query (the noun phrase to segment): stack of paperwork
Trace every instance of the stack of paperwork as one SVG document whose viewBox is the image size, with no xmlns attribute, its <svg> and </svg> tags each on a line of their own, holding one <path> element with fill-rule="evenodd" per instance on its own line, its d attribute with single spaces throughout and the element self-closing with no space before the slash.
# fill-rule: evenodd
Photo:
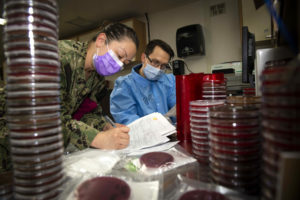
<svg viewBox="0 0 300 200">
<path fill-rule="evenodd" d="M 162 151 L 171 148 L 179 142 L 166 143 L 171 140 L 167 136 L 171 135 L 176 133 L 176 127 L 171 124 L 161 113 L 155 112 L 140 118 L 129 124 L 128 126 L 130 129 L 129 136 L 130 134 L 130 143 L 128 147 L 120 151 L 123 153 L 134 155 L 140 154 L 153 151 Z"/>
</svg>

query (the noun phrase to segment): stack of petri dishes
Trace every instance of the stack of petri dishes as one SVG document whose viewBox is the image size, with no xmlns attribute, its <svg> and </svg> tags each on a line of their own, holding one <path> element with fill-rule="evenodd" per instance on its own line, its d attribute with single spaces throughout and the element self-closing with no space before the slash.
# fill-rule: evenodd
<svg viewBox="0 0 300 200">
<path fill-rule="evenodd" d="M 262 199 L 268 200 L 277 199 L 277 189 L 279 177 L 278 176 L 280 168 L 281 156 L 281 152 L 300 152 L 300 129 L 299 125 L 300 119 L 300 63 L 299 59 L 288 64 L 286 60 L 271 61 L 267 63 L 266 67 L 262 73 L 262 124 L 263 128 L 262 133 L 264 139 L 263 144 L 263 154 L 262 158 L 263 162 L 262 169 L 263 169 L 262 176 Z"/>
<path fill-rule="evenodd" d="M 224 105 L 222 106 L 209 108 L 209 124 L 210 158 L 209 156 L 210 163 L 211 175 L 214 182 L 218 184 L 223 185 L 236 190 L 240 192 L 253 195 L 257 195 L 259 191 L 260 175 L 261 140 L 260 135 L 260 115 L 259 108 L 255 106 L 244 106 Z"/>
<path fill-rule="evenodd" d="M 219 73 L 215 74 L 207 74 L 203 76 L 202 89 L 202 99 L 207 100 L 225 100 L 226 98 L 226 81 L 223 73 Z"/>
<path fill-rule="evenodd" d="M 261 106 L 262 98 L 259 96 L 227 96 L 226 100 L 226 104 L 228 104 L 238 106 L 242 106 L 246 105 L 257 106 L 259 109 Z"/>
<path fill-rule="evenodd" d="M 210 181 L 209 172 L 209 139 L 208 122 L 209 116 L 208 112 L 210 107 L 222 105 L 224 104 L 224 100 L 196 100 L 190 102 L 190 125 L 191 129 L 190 129 L 192 141 L 192 152 L 194 157 L 198 160 L 201 170 L 200 177 L 202 181 Z"/>
<path fill-rule="evenodd" d="M 10 170 L 9 172 L 6 172 L 0 173 L 0 199 L 3 200 L 12 200 L 13 198 L 13 174 Z"/>
<path fill-rule="evenodd" d="M 255 93 L 255 88 L 243 88 L 243 96 L 255 96 L 256 92 Z"/>
<path fill-rule="evenodd" d="M 7 110 L 6 117 L 8 124 L 10 138 L 12 162 L 13 164 L 14 199 L 50 199 L 59 196 L 59 188 L 64 182 L 63 166 L 62 165 L 63 143 L 61 131 L 59 88 L 60 88 L 60 64 L 58 60 L 58 49 L 57 45 L 58 35 L 58 10 L 56 1 L 52 0 L 21 0 L 17 1 L 11 0 L 6 0 L 4 6 L 4 16 L 7 20 L 4 30 L 4 45 L 5 55 L 7 59 L 7 83 L 6 87 L 7 105 Z"/>
</svg>

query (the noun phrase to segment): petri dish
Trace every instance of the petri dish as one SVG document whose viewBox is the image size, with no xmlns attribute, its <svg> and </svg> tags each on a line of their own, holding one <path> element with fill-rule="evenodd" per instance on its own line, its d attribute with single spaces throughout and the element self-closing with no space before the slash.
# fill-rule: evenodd
<svg viewBox="0 0 300 200">
<path fill-rule="evenodd" d="M 4 39 L 4 49 L 7 50 L 31 50 L 31 48 L 35 49 L 36 50 L 46 50 L 51 52 L 52 53 L 58 53 L 57 40 L 56 41 L 54 37 L 49 37 L 38 35 L 34 35 L 30 38 L 25 36 L 22 34 L 17 35 L 16 34 L 14 35 L 5 36 Z M 34 40 L 34 43 L 31 42 L 31 40 Z M 30 43 L 30 47 L 28 46 Z"/>
<path fill-rule="evenodd" d="M 48 177 L 36 177 L 28 178 L 14 177 L 14 182 L 16 186 L 18 186 L 22 187 L 27 188 L 30 190 L 33 188 L 38 187 L 40 187 L 39 188 L 49 184 L 55 182 L 60 179 L 63 178 L 63 174 L 62 167 L 61 167 L 60 171 L 56 171 L 55 173 L 51 174 L 50 173 Z M 40 191 L 37 193 L 42 192 L 44 191 Z M 24 190 L 26 190 L 25 188 Z"/>
<path fill-rule="evenodd" d="M 221 177 L 238 180 L 246 183 L 249 181 L 251 182 L 254 179 L 259 179 L 260 170 L 261 169 L 257 168 L 247 171 L 241 171 L 235 170 L 237 171 L 227 170 L 222 167 L 216 166 L 214 164 L 210 164 L 210 168 L 213 173 Z"/>
<path fill-rule="evenodd" d="M 55 142 L 48 144 L 36 146 L 29 146 L 29 145 L 26 147 L 11 145 L 11 152 L 14 154 L 27 154 L 31 155 L 40 154 L 46 152 L 52 151 L 56 149 L 63 148 L 63 141 L 55 141 Z"/>
<path fill-rule="evenodd" d="M 221 106 L 215 107 L 210 108 L 210 109 L 209 113 L 210 117 L 215 118 L 224 119 L 222 118 L 229 119 L 250 119 L 252 118 L 257 119 L 259 116 L 259 108 L 258 108 L 254 106 L 238 106 L 225 105 Z"/>
<path fill-rule="evenodd" d="M 59 133 L 52 135 L 48 137 L 42 137 L 38 136 L 34 137 L 25 137 L 24 134 L 22 139 L 17 139 L 11 138 L 10 141 L 11 145 L 12 145 L 15 147 L 29 147 L 27 148 L 33 147 L 37 147 L 45 145 L 49 145 L 55 143 L 60 143 L 59 140 L 60 142 L 63 138 L 62 134 L 57 134 Z M 61 146 L 60 144 L 59 147 Z"/>
<path fill-rule="evenodd" d="M 36 8 L 40 10 L 47 10 L 52 12 L 55 14 L 57 14 L 58 11 L 56 10 L 58 9 L 57 4 L 54 0 L 54 2 L 49 0 L 39 1 L 35 1 L 33 2 L 29 0 L 20 0 L 16 2 L 14 1 L 10 1 L 6 2 L 4 6 L 5 10 L 15 10 L 15 9 L 20 7 L 29 8 Z"/>
<path fill-rule="evenodd" d="M 252 146 L 248 148 L 232 148 L 226 147 L 222 145 L 218 145 L 213 143 L 210 140 L 210 146 L 213 150 L 222 154 L 233 155 L 251 155 L 260 153 L 261 151 L 260 145 L 254 146 Z"/>
<path fill-rule="evenodd" d="M 55 119 L 43 120 L 36 120 L 34 119 L 30 121 L 25 121 L 17 122 L 19 123 L 13 122 L 14 123 L 8 122 L 7 124 L 10 130 L 36 130 L 53 127 L 53 126 L 57 126 L 61 125 L 61 121 L 60 118 L 53 118 Z"/>
<path fill-rule="evenodd" d="M 59 149 L 53 151 L 47 152 L 45 152 L 41 154 L 24 155 L 20 154 L 12 154 L 12 160 L 13 162 L 17 162 L 22 163 L 20 162 L 27 163 L 39 163 L 55 159 L 56 158 L 59 156 L 62 156 L 63 152 L 63 148 L 59 148 Z"/>
<path fill-rule="evenodd" d="M 55 193 L 57 196 L 57 192 L 61 189 L 59 187 L 64 183 L 64 179 L 62 176 L 60 179 L 53 181 L 53 182 L 43 186 L 39 186 L 33 187 L 35 186 L 28 187 L 20 186 L 16 184 L 15 184 L 14 188 L 15 192 L 24 197 L 24 199 L 43 199 L 49 195 L 50 196 L 54 195 Z M 50 195 L 51 194 L 53 195 Z"/>
<path fill-rule="evenodd" d="M 18 57 L 27 58 L 33 57 L 36 58 L 54 59 L 58 59 L 59 58 L 58 54 L 59 53 L 55 51 L 51 51 L 42 49 L 35 49 L 34 52 L 34 57 L 32 54 L 32 49 L 22 49 L 18 48 L 20 49 L 16 49 L 8 50 L 6 49 L 5 55 L 10 59 L 14 59 Z"/>
<path fill-rule="evenodd" d="M 237 119 L 230 119 L 216 118 L 210 117 L 209 122 L 211 126 L 219 128 L 228 129 L 233 129 L 244 130 L 256 128 L 258 129 L 260 125 L 260 120 L 259 118 Z"/>
<path fill-rule="evenodd" d="M 63 160 L 62 156 L 60 155 L 57 156 L 51 159 L 45 160 L 47 161 L 37 162 L 31 162 L 25 161 L 25 162 L 21 160 L 19 163 L 19 161 L 15 161 L 14 163 L 14 167 L 18 173 L 19 176 L 24 175 L 28 175 L 28 173 L 32 175 L 33 174 L 37 176 L 44 172 L 42 171 L 44 170 L 48 170 L 49 168 L 53 168 L 62 164 Z"/>
<path fill-rule="evenodd" d="M 299 132 L 300 130 L 300 126 L 298 126 L 298 124 L 292 121 L 279 120 L 264 118 L 262 122 L 263 127 L 269 128 L 269 129 L 273 130 L 284 131 L 289 132 L 287 131 L 295 132 Z"/>
<path fill-rule="evenodd" d="M 224 101 L 222 100 L 195 100 L 190 102 L 190 107 L 192 107 L 199 108 L 199 109 L 203 108 L 207 110 L 206 108 L 209 107 L 220 105 L 224 104 Z"/>
<path fill-rule="evenodd" d="M 230 138 L 235 139 L 255 139 L 259 137 L 260 137 L 260 129 L 255 128 L 246 130 L 232 129 L 228 129 L 218 128 L 210 126 L 209 128 L 210 132 L 210 136 L 211 135 L 221 138 L 228 139 Z"/>
<path fill-rule="evenodd" d="M 24 83 L 41 82 L 47 82 L 45 83 L 52 82 L 58 82 L 60 81 L 60 77 L 56 75 L 48 75 L 40 73 L 41 74 L 22 74 L 18 75 L 14 74 L 15 75 L 10 74 L 7 78 L 7 83 Z M 13 97 L 17 97 L 25 94 L 18 94 L 17 95 L 13 95 Z M 44 96 L 50 96 L 54 94 L 50 94 L 46 95 L 44 93 Z M 58 96 L 57 93 L 56 95 Z M 35 96 L 37 96 L 36 94 Z"/>
<path fill-rule="evenodd" d="M 252 105 L 252 104 L 256 105 L 260 105 L 262 101 L 262 97 L 258 96 L 228 96 L 226 99 L 226 103 L 228 104 L 232 104 L 240 106 L 245 104 L 248 105 Z"/>
<path fill-rule="evenodd" d="M 252 171 L 256 174 L 254 175 L 258 175 L 260 171 L 260 165 L 261 167 L 260 159 L 253 160 L 241 162 L 227 160 L 225 159 L 221 159 L 210 156 L 209 160 L 210 160 L 212 166 L 218 169 L 221 169 L 229 171 L 246 172 L 252 173 L 248 171 Z"/>
<path fill-rule="evenodd" d="M 21 106 L 43 106 L 47 105 L 60 104 L 60 98 L 57 96 L 44 96 L 46 97 L 42 97 L 36 98 L 38 97 L 33 98 L 27 97 L 29 98 L 8 98 L 7 102 L 7 106 L 10 107 Z M 45 114 L 44 116 L 47 117 L 52 117 L 53 115 L 53 113 L 48 113 L 50 114 Z M 39 117 L 43 118 L 43 114 L 38 116 Z M 54 115 L 57 114 L 55 112 Z M 7 118 L 10 116 L 6 116 Z M 21 117 L 23 117 L 22 115 Z"/>
<path fill-rule="evenodd" d="M 230 200 L 227 197 L 220 193 L 212 191 L 202 190 L 193 190 L 186 192 L 180 196 L 179 200 L 203 200 L 208 199 L 225 200 Z"/>
<path fill-rule="evenodd" d="M 239 140 L 230 139 L 224 140 L 224 138 L 220 138 L 216 136 L 212 135 L 211 134 L 209 138 L 212 143 L 212 144 L 216 144 L 221 146 L 225 146 L 241 148 L 247 148 L 255 146 L 259 146 L 261 143 L 261 142 L 260 138 L 258 138 L 250 140 L 243 140 L 237 139 Z"/>
<path fill-rule="evenodd" d="M 171 154 L 164 152 L 151 152 L 142 155 L 139 160 L 140 160 L 141 165 L 145 165 L 147 167 L 152 168 L 156 168 L 163 167 L 163 166 L 171 164 L 174 160 L 174 158 Z"/>
<path fill-rule="evenodd" d="M 59 90 L 60 86 L 60 84 L 58 83 L 30 83 L 26 84 L 8 84 L 6 85 L 6 89 L 9 91 L 20 90 L 24 91 L 25 90 L 51 90 L 55 89 Z"/>
<path fill-rule="evenodd" d="M 25 106 L 19 107 L 9 107 L 7 110 L 7 114 L 10 115 L 22 115 L 31 114 L 51 112 L 56 111 L 60 111 L 60 106 L 59 104 L 57 105 L 53 105 L 37 106 L 23 107 Z M 36 95 L 40 95 L 45 93 L 42 92 L 37 92 L 39 93 L 33 93 Z M 52 90 L 52 94 L 54 94 L 57 92 L 53 91 Z M 25 92 L 23 92 L 26 94 L 29 94 Z M 58 91 L 57 91 L 58 93 L 60 92 Z M 16 92 L 15 95 L 17 95 Z"/>
<path fill-rule="evenodd" d="M 11 139 L 13 139 L 12 143 L 19 142 L 16 144 L 19 144 L 20 139 L 45 137 L 50 136 L 56 135 L 61 133 L 62 129 L 61 126 L 55 126 L 53 127 L 48 128 L 33 130 L 10 130 L 9 134 L 10 134 Z"/>
<path fill-rule="evenodd" d="M 130 198 L 131 194 L 131 189 L 129 185 L 123 180 L 115 177 L 95 177 L 84 182 L 80 185 L 79 186 L 76 191 L 75 196 L 78 200 L 91 199 L 101 199 L 105 200 L 116 199 L 128 200 Z"/>
<path fill-rule="evenodd" d="M 216 150 L 211 146 L 210 147 L 210 155 L 216 158 L 221 159 L 237 162 L 241 162 L 250 161 L 256 160 L 260 158 L 261 152 L 257 152 L 250 154 L 252 153 L 246 154 L 234 154 L 220 151 Z"/>
</svg>

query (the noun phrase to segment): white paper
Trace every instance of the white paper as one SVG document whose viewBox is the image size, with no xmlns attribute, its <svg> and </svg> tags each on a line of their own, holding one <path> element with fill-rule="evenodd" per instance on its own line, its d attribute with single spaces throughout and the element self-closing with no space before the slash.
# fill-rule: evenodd
<svg viewBox="0 0 300 200">
<path fill-rule="evenodd" d="M 155 146 L 143 149 L 130 153 L 129 156 L 135 156 L 144 154 L 150 152 L 161 151 L 165 151 L 173 147 L 178 143 L 180 142 L 178 141 L 174 142 L 169 142 Z"/>
<path fill-rule="evenodd" d="M 154 146 L 168 142 L 170 140 L 167 136 L 176 132 L 176 129 L 162 114 L 158 113 L 153 113 L 136 120 L 127 126 L 130 128 L 129 136 L 130 134 L 130 143 L 128 147 L 121 151 L 128 153 L 141 149 L 148 147 Z"/>
</svg>

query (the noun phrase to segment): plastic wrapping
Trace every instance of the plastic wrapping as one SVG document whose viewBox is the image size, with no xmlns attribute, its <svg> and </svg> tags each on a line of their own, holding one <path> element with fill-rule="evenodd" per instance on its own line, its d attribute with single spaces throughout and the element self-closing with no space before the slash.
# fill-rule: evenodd
<svg viewBox="0 0 300 200">
<path fill-rule="evenodd" d="M 178 174 L 184 174 L 195 178 L 199 178 L 199 165 L 196 159 L 190 155 L 186 153 L 183 148 L 178 145 L 164 152 L 172 156 L 173 160 L 172 162 L 168 162 L 160 167 L 155 168 L 151 167 L 146 167 L 145 165 L 141 164 L 140 160 L 141 156 L 128 157 L 118 163 L 114 168 L 124 174 L 124 170 L 125 171 L 135 178 L 151 181 L 154 180 L 160 180 L 160 199 L 165 199 L 164 197 L 171 192 L 173 187 L 174 181 Z"/>
<path fill-rule="evenodd" d="M 163 174 L 172 173 L 172 171 L 176 171 L 179 168 L 185 166 L 185 167 L 189 165 L 190 164 L 197 163 L 196 159 L 186 154 L 181 151 L 177 149 L 180 147 L 174 147 L 164 152 L 169 154 L 173 157 L 173 161 L 159 167 L 155 168 L 151 167 L 148 167 L 140 162 L 140 157 L 130 157 L 126 158 L 123 162 L 124 166 L 127 170 L 134 171 L 140 174 L 148 176 L 154 176 Z"/>
<path fill-rule="evenodd" d="M 80 174 L 83 176 L 79 177 L 73 178 L 69 180 L 67 185 L 69 185 L 64 188 L 63 192 L 60 197 L 61 200 L 77 200 L 78 191 L 77 190 L 78 188 L 87 183 L 84 181 L 88 181 L 91 180 L 95 178 L 109 178 L 111 177 L 124 183 L 124 182 L 129 186 L 130 190 L 130 194 L 128 200 L 139 200 L 144 199 L 151 200 L 155 200 L 159 199 L 159 182 L 158 180 L 154 181 L 149 181 L 135 180 L 131 177 L 130 176 L 126 176 L 125 172 L 124 175 L 120 175 L 108 174 L 104 176 L 86 175 Z"/>
<path fill-rule="evenodd" d="M 137 200 L 144 199 L 155 200 L 160 198 L 160 191 L 162 179 L 152 180 L 150 182 L 148 178 L 140 177 L 136 177 L 131 174 L 131 172 L 125 171 L 115 170 L 115 167 L 118 162 L 125 159 L 125 155 L 121 155 L 116 152 L 118 151 L 113 151 L 94 149 L 88 149 L 69 154 L 64 157 L 64 170 L 67 177 L 67 183 L 61 189 L 62 193 L 59 199 L 64 200 L 73 200 L 77 199 L 76 195 L 76 191 L 79 186 L 85 181 L 98 177 L 114 177 L 120 179 L 124 181 L 129 185 L 131 193 L 129 199 L 130 200 Z"/>
<path fill-rule="evenodd" d="M 188 192 L 192 191 L 199 190 L 206 194 L 205 198 L 203 196 L 203 199 L 218 199 L 223 200 L 223 199 L 234 200 L 258 200 L 259 198 L 260 197 L 253 196 L 249 196 L 239 193 L 238 192 L 219 185 L 201 182 L 197 180 L 191 179 L 181 175 L 178 175 L 176 180 L 174 183 L 173 192 L 172 192 L 164 199 L 169 200 L 179 200 L 182 196 Z M 217 196 L 218 198 L 215 197 Z"/>
<path fill-rule="evenodd" d="M 115 151 L 108 151 L 96 149 L 89 149 L 91 148 L 73 153 L 65 156 L 64 161 L 64 168 L 66 175 L 72 178 L 78 177 L 86 175 L 89 176 L 90 174 L 99 175 L 97 176 L 103 175 L 110 172 L 115 165 L 121 158 Z"/>
</svg>

